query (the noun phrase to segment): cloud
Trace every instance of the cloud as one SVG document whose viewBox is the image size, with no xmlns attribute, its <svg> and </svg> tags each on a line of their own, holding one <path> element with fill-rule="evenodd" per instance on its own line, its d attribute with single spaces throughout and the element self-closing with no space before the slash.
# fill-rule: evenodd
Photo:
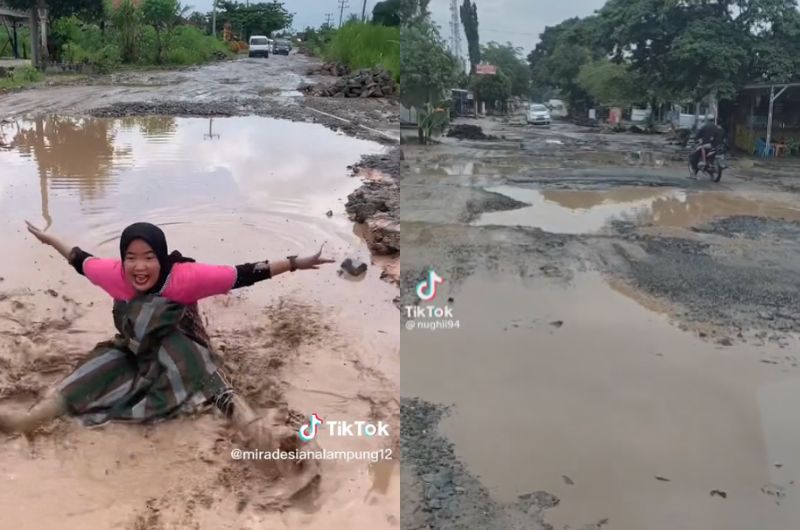
<svg viewBox="0 0 800 530">
<path fill-rule="evenodd" d="M 326 13 L 334 14 L 334 23 L 338 23 L 339 17 L 339 8 L 336 0 L 283 0 L 282 2 L 286 10 L 294 14 L 293 26 L 296 30 L 301 30 L 309 26 L 318 27 L 325 22 Z M 191 11 L 209 12 L 212 10 L 213 0 L 182 0 L 182 4 L 191 6 Z M 363 0 L 345 0 L 349 7 L 345 8 L 343 18 L 347 18 L 349 14 L 354 13 L 360 16 L 362 11 Z M 378 0 L 367 0 L 366 10 L 368 17 Z M 272 0 L 251 0 L 251 4 L 260 1 L 267 3 Z M 246 0 L 236 0 L 242 3 Z"/>
<path fill-rule="evenodd" d="M 475 0 L 478 10 L 479 31 L 481 43 L 493 41 L 503 43 L 510 42 L 517 46 L 524 48 L 526 54 L 534 48 L 546 26 L 553 26 L 566 19 L 577 16 L 582 17 L 590 15 L 604 4 L 606 0 L 563 0 L 559 2 L 548 0 Z M 450 0 L 432 0 L 430 7 L 433 19 L 442 29 L 442 36 L 449 40 L 450 32 Z M 462 51 L 466 56 L 466 39 L 461 25 L 462 41 Z M 463 0 L 459 0 L 460 7 Z"/>
</svg>

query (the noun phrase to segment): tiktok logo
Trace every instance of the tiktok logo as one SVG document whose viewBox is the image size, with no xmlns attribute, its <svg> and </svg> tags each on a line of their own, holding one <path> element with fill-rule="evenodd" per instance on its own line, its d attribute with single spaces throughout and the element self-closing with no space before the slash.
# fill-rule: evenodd
<svg viewBox="0 0 800 530">
<path fill-rule="evenodd" d="M 299 431 L 299 435 L 300 439 L 306 442 L 310 441 L 316 437 L 317 433 L 317 427 L 322 425 L 325 421 L 316 414 L 317 413 L 312 413 L 309 423 L 304 425 L 300 427 Z"/>
<path fill-rule="evenodd" d="M 443 283 L 444 279 L 437 275 L 432 268 L 428 273 L 427 279 L 418 283 L 416 287 L 416 294 L 421 300 L 428 301 L 432 300 L 436 297 L 437 291 L 437 285 Z"/>
</svg>

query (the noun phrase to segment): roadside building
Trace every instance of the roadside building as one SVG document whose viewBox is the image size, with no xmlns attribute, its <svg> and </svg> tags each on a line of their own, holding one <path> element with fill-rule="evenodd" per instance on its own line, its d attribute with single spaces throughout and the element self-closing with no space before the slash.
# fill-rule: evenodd
<svg viewBox="0 0 800 530">
<path fill-rule="evenodd" d="M 770 156 L 800 153 L 800 82 L 768 84 L 761 83 L 746 85 L 741 91 L 733 104 L 723 125 L 730 131 L 736 148 L 742 151 L 765 156 Z"/>
</svg>

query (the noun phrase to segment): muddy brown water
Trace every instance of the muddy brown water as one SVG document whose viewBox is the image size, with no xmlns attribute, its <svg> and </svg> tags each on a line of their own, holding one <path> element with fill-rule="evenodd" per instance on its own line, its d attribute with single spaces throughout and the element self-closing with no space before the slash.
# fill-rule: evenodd
<svg viewBox="0 0 800 530">
<path fill-rule="evenodd" d="M 800 389 L 800 373 L 759 362 L 768 356 L 786 357 L 787 351 L 772 347 L 716 346 L 678 328 L 653 304 L 631 298 L 629 290 L 609 285 L 600 275 L 581 273 L 567 286 L 541 280 L 521 281 L 478 273 L 466 280 L 457 293 L 441 292 L 439 299 L 454 295 L 453 316 L 460 321 L 460 329 L 403 332 L 402 394 L 455 406 L 439 428 L 455 445 L 455 452 L 499 500 L 511 502 L 519 495 L 543 489 L 560 497 L 561 505 L 549 511 L 546 520 L 559 530 L 609 520 L 607 528 L 623 530 L 673 530 L 677 528 L 784 529 L 800 526 L 796 480 L 800 480 L 798 413 L 795 405 Z M 711 490 L 722 490 L 728 497 L 711 496 Z"/>
<path fill-rule="evenodd" d="M 33 395 L 66 373 L 57 356 L 73 360 L 113 333 L 108 297 L 73 272 L 55 252 L 37 243 L 24 229 L 25 218 L 98 255 L 118 256 L 118 234 L 129 223 L 143 219 L 164 226 L 170 246 L 202 262 L 228 264 L 312 253 L 326 240 L 326 254 L 340 261 L 349 255 L 370 262 L 369 251 L 343 210 L 347 195 L 361 184 L 345 169 L 365 154 L 384 152 L 379 145 L 338 134 L 321 126 L 260 118 L 182 119 L 159 117 L 116 120 L 52 118 L 4 123 L 1 134 L 13 147 L 0 150 L 0 239 L 5 257 L 0 277 L 0 359 L 4 364 L 2 405 L 27 406 Z M 0 438 L 0 504 L 5 520 L 19 527 L 98 528 L 394 528 L 399 516 L 399 471 L 389 463 L 376 465 L 366 461 L 324 461 L 320 495 L 311 509 L 270 510 L 270 490 L 251 475 L 247 464 L 230 461 L 231 437 L 218 417 L 205 416 L 168 422 L 151 428 L 115 425 L 88 430 L 67 422 L 30 444 L 22 438 Z M 288 360 L 279 372 L 238 374 L 249 385 L 274 375 L 290 407 L 304 414 L 355 421 L 379 417 L 396 427 L 399 378 L 399 330 L 395 287 L 380 280 L 380 267 L 372 267 L 362 282 L 344 282 L 334 264 L 318 270 L 288 274 L 225 297 L 216 297 L 200 304 L 218 341 L 236 345 L 247 355 L 285 351 Z M 333 439 L 322 433 L 319 445 L 331 450 L 374 450 L 392 446 L 391 439 Z M 300 346 L 272 342 L 261 330 L 280 315 L 289 328 L 299 321 Z M 57 369 L 38 372 L 29 368 L 44 358 Z M 303 340 L 303 325 L 313 331 L 314 340 Z"/>
<path fill-rule="evenodd" d="M 499 186 L 487 189 L 530 205 L 516 210 L 485 213 L 472 224 L 479 225 L 530 226 L 556 233 L 597 233 L 608 227 L 611 222 L 617 220 L 634 222 L 635 224 L 669 228 L 685 228 L 702 224 L 716 219 L 734 215 L 760 216 L 793 220 L 800 220 L 800 208 L 776 198 L 750 195 L 746 196 L 727 191 L 690 191 L 673 188 L 622 187 L 606 190 L 540 190 L 511 186 Z"/>
</svg>

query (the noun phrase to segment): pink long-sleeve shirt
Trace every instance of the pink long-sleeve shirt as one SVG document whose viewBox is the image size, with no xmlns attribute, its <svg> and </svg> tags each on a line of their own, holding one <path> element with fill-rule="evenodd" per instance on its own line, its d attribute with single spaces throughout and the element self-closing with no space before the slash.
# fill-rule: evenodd
<svg viewBox="0 0 800 530">
<path fill-rule="evenodd" d="M 160 294 L 164 297 L 175 302 L 188 305 L 210 296 L 228 293 L 237 281 L 237 269 L 233 266 L 210 265 L 191 262 L 174 263 Z M 94 257 L 88 257 L 83 264 L 83 273 L 91 282 L 104 290 L 116 300 L 130 301 L 138 292 L 125 278 L 122 262 L 119 260 Z"/>
</svg>

